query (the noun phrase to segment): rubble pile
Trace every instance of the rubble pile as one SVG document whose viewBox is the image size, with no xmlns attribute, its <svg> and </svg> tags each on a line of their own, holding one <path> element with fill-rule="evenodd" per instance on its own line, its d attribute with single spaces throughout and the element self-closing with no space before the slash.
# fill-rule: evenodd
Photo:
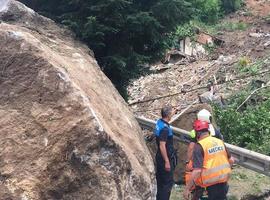
<svg viewBox="0 0 270 200">
<path fill-rule="evenodd" d="M 130 85 L 128 89 L 130 97 L 129 102 L 133 110 L 137 115 L 155 119 L 159 116 L 160 108 L 165 104 L 170 104 L 174 106 L 181 106 L 183 109 L 198 99 L 203 103 L 209 103 L 213 100 L 222 105 L 224 99 L 238 91 L 245 89 L 247 85 L 254 81 L 261 81 L 266 82 L 269 78 L 269 74 L 263 74 L 253 77 L 252 74 L 259 73 L 265 71 L 270 70 L 270 27 L 263 17 L 255 15 L 250 17 L 246 12 L 240 11 L 224 19 L 224 21 L 234 23 L 242 22 L 249 24 L 247 30 L 239 30 L 223 32 L 219 33 L 220 40 L 224 43 L 213 52 L 218 56 L 214 59 L 197 59 L 196 61 L 183 58 L 178 61 L 165 64 L 160 64 L 151 66 L 153 73 L 149 75 L 136 80 Z M 250 62 L 246 69 L 240 69 L 239 61 L 243 58 L 247 58 Z M 209 83 L 217 84 L 214 94 L 210 92 L 207 87 Z M 250 70 L 252 71 L 245 74 L 240 71 Z M 167 96 L 166 98 L 158 98 L 156 97 Z M 248 68 L 255 68 L 255 72 Z M 152 101 L 143 102 L 152 99 Z M 141 101 L 144 103 L 136 103 Z"/>
</svg>

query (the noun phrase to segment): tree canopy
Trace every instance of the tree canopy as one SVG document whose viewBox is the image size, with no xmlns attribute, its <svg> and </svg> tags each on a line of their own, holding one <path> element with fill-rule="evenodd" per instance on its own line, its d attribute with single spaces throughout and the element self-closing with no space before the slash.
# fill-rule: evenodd
<svg viewBox="0 0 270 200">
<path fill-rule="evenodd" d="M 123 96 L 127 98 L 126 87 L 131 79 L 137 77 L 144 68 L 142 67 L 145 63 L 160 57 L 168 46 L 169 34 L 175 30 L 176 26 L 185 23 L 195 17 L 207 21 L 215 21 L 220 15 L 222 0 L 98 0 L 34 0 L 20 0 L 25 4 L 44 15 L 58 22 L 66 25 L 73 30 L 78 38 L 83 41 L 94 51 L 96 59 L 104 72 L 112 81 Z M 238 0 L 230 0 L 231 3 Z M 231 4 L 225 5 L 229 7 Z"/>
</svg>

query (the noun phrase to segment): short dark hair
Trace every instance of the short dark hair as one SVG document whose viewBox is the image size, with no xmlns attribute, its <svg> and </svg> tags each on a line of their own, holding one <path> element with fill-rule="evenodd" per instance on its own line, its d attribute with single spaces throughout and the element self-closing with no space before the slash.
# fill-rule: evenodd
<svg viewBox="0 0 270 200">
<path fill-rule="evenodd" d="M 169 116 L 172 112 L 172 106 L 164 106 L 161 110 L 161 114 L 162 118 L 165 118 Z"/>
<path fill-rule="evenodd" d="M 206 130 L 201 130 L 197 132 L 196 133 L 196 137 L 200 137 L 206 134 L 210 134 L 208 129 L 204 129 Z"/>
</svg>

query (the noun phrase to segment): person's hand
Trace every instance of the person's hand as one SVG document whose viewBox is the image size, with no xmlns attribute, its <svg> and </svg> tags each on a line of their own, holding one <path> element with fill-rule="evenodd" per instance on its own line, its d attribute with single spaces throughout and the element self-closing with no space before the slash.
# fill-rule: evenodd
<svg viewBox="0 0 270 200">
<path fill-rule="evenodd" d="M 190 192 L 186 187 L 183 194 L 184 199 L 187 200 L 188 200 L 190 196 Z"/>
<path fill-rule="evenodd" d="M 193 169 L 192 165 L 189 163 L 187 163 L 186 166 L 186 170 L 187 172 L 191 172 Z"/>
<path fill-rule="evenodd" d="M 171 170 L 170 163 L 168 160 L 166 163 L 165 161 L 165 171 L 169 171 L 168 172 Z"/>
<path fill-rule="evenodd" d="M 229 162 L 231 166 L 235 163 L 235 159 L 231 156 L 229 160 Z"/>
</svg>

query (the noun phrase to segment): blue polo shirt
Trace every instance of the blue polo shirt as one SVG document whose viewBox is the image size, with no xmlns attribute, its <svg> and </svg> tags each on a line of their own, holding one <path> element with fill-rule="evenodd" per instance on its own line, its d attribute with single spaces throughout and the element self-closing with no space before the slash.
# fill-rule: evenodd
<svg viewBox="0 0 270 200">
<path fill-rule="evenodd" d="M 159 146 L 160 145 L 160 141 L 166 142 L 166 145 L 167 155 L 170 159 L 170 156 L 169 155 L 174 151 L 173 144 L 173 133 L 172 129 L 168 123 L 162 119 L 159 119 L 156 123 L 156 127 L 155 132 L 157 148 L 157 156 L 163 157 L 161 155 L 161 154 Z"/>
</svg>

